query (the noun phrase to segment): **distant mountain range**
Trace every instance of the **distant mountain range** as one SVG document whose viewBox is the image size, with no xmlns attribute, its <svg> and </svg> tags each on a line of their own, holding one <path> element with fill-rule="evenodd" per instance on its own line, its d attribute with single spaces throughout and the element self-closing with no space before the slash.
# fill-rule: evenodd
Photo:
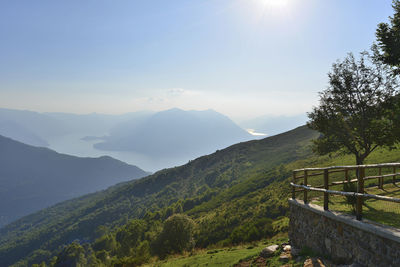
<svg viewBox="0 0 400 267">
<path fill-rule="evenodd" d="M 36 147 L 24 144 L 2 136 L 0 136 L 0 227 L 18 218 L 61 201 L 73 198 L 84 194 L 101 190 L 120 182 L 139 178 L 147 175 L 148 173 L 136 167 L 106 156 L 98 158 L 83 158 L 60 154 L 49 149 Z"/>
<path fill-rule="evenodd" d="M 48 144 L 47 140 L 51 137 L 66 134 L 67 132 L 62 122 L 59 121 L 45 114 L 30 111 L 5 109 L 0 108 L 0 135 L 6 136 L 18 141 L 37 146 L 47 146 Z"/>
<path fill-rule="evenodd" d="M 49 145 L 48 142 L 30 130 L 13 121 L 5 120 L 1 121 L 0 122 L 0 133 L 4 136 L 11 137 L 15 140 L 28 144 L 35 146 L 43 147 L 47 147 Z"/>
<path fill-rule="evenodd" d="M 153 156 L 173 156 L 177 155 L 198 156 L 211 153 L 218 149 L 224 148 L 235 143 L 254 139 L 254 137 L 238 126 L 227 117 L 213 110 L 199 111 L 185 111 L 176 108 L 156 113 L 147 117 L 142 117 L 140 120 L 134 119 L 121 123 L 110 131 L 110 135 L 106 137 L 104 142 L 95 144 L 95 148 L 104 150 L 123 151 L 133 151 Z"/>
<path fill-rule="evenodd" d="M 97 157 L 105 154 L 128 163 L 143 167 L 147 170 L 156 171 L 163 168 L 181 165 L 197 157 L 214 152 L 236 143 L 260 138 L 250 134 L 227 117 L 213 110 L 197 111 L 186 111 L 178 109 L 174 109 L 158 112 L 142 111 L 116 115 L 99 114 L 41 113 L 31 111 L 4 109 L 0 109 L 0 134 L 13 139 L 30 145 L 50 148 L 58 152 L 78 156 L 84 156 Z"/>
<path fill-rule="evenodd" d="M 94 146 L 98 149 L 108 151 L 132 151 L 145 154 L 149 156 L 180 155 L 200 156 L 239 142 L 254 139 L 254 137 L 236 124 L 226 116 L 212 110 L 198 111 L 185 111 L 176 108 L 159 112 L 141 111 L 117 115 L 97 114 L 41 113 L 30 111 L 6 109 L 0 108 L 0 135 L 35 146 L 48 146 L 49 140 L 53 140 L 63 136 L 72 135 L 81 135 L 79 139 L 89 141 L 97 139 L 105 141 Z"/>
<path fill-rule="evenodd" d="M 70 134 L 95 135 L 103 135 L 107 133 L 115 126 L 119 123 L 130 119 L 137 118 L 153 113 L 144 111 L 115 115 L 99 114 L 95 113 L 89 114 L 51 113 L 42 113 L 24 110 L 17 110 L 0 108 L 0 135 L 2 135 L 24 143 L 36 146 L 48 146 L 49 139 Z"/>
</svg>

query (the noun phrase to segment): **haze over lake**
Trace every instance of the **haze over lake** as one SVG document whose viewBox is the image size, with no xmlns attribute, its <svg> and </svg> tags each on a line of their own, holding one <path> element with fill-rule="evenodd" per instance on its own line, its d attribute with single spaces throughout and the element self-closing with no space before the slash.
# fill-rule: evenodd
<svg viewBox="0 0 400 267">
<path fill-rule="evenodd" d="M 186 157 L 162 157 L 146 156 L 146 155 L 129 151 L 105 151 L 99 150 L 93 147 L 94 144 L 101 142 L 100 140 L 85 141 L 81 139 L 86 135 L 78 134 L 70 134 L 60 137 L 58 137 L 48 140 L 49 146 L 52 149 L 58 152 L 73 155 L 87 157 L 97 157 L 107 155 L 125 162 L 129 164 L 133 164 L 147 171 L 154 172 L 161 169 L 169 167 L 178 166 L 186 163 L 189 159 Z M 202 156 L 200 154 L 196 156 Z"/>
</svg>

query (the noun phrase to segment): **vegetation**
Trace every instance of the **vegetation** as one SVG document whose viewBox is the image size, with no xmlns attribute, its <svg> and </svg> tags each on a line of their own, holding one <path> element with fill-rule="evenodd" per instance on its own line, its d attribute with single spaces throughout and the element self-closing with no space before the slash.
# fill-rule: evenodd
<svg viewBox="0 0 400 267">
<path fill-rule="evenodd" d="M 308 114 L 310 119 L 308 126 L 324 135 L 314 141 L 315 149 L 319 154 L 325 154 L 340 150 L 355 156 L 357 165 L 361 165 L 368 156 L 377 148 L 383 146 L 391 147 L 399 140 L 400 136 L 396 134 L 398 126 L 395 122 L 395 117 L 391 111 L 395 108 L 392 100 L 396 93 L 397 79 L 389 74 L 387 67 L 380 62 L 373 59 L 368 53 L 364 52 L 357 61 L 351 53 L 342 61 L 333 64 L 332 70 L 329 74 L 329 87 L 320 94 L 320 102 L 318 107 L 314 107 L 312 112 Z"/>
<path fill-rule="evenodd" d="M 394 14 L 393 17 L 390 17 L 390 24 L 384 23 L 379 24 L 376 33 L 378 44 L 379 52 L 378 57 L 383 63 L 393 67 L 394 74 L 400 74 L 400 1 L 394 0 L 393 3 Z"/>
<path fill-rule="evenodd" d="M 132 253 L 140 247 L 152 256 L 158 255 L 154 244 L 162 231 L 165 220 L 174 214 L 186 214 L 195 222 L 194 237 L 196 248 L 230 245 L 268 237 L 287 229 L 287 222 L 284 218 L 287 212 L 287 194 L 289 187 L 285 180 L 290 176 L 291 167 L 285 165 L 311 156 L 310 140 L 319 134 L 302 126 L 292 131 L 265 139 L 238 144 L 210 155 L 196 159 L 183 166 L 161 171 L 140 180 L 120 184 L 101 192 L 64 202 L 21 219 L 0 229 L 0 261 L 8 265 L 15 264 L 28 265 L 32 263 L 40 263 L 44 257 L 34 252 L 41 251 L 47 255 L 47 264 L 64 249 L 65 245 L 71 244 L 75 241 L 81 245 L 88 243 L 94 251 L 97 259 L 104 259 L 103 264 L 109 264 L 124 261 L 136 260 L 136 256 Z M 124 246 L 124 234 L 116 234 L 123 229 L 131 233 L 131 229 L 140 229 L 137 241 L 129 244 L 129 251 L 123 251 L 119 248 Z M 131 227 L 132 220 L 138 220 Z"/>
<path fill-rule="evenodd" d="M 242 143 L 192 161 L 181 167 L 161 171 L 141 180 L 120 184 L 102 192 L 65 202 L 22 219 L 0 230 L 0 259 L 8 265 L 21 266 L 44 262 L 50 266 L 70 260 L 66 255 L 70 255 L 73 259 L 79 258 L 78 263 L 112 266 L 135 266 L 142 263 L 154 261 L 154 257 L 169 259 L 175 252 L 190 253 L 193 243 L 195 251 L 205 248 L 211 249 L 225 247 L 230 247 L 271 237 L 287 231 L 288 224 L 287 213 L 287 201 L 290 190 L 288 181 L 291 176 L 291 170 L 307 166 L 324 166 L 348 164 L 352 162 L 351 156 L 338 153 L 327 156 L 315 156 L 311 150 L 311 141 L 319 135 L 303 126 L 292 131 L 262 140 Z M 168 238 L 162 234 L 167 218 L 182 217 L 193 223 L 193 238 L 180 249 L 168 247 Z M 372 162 L 387 162 L 400 160 L 400 150 L 377 149 L 368 160 Z"/>
<path fill-rule="evenodd" d="M 180 214 L 175 214 L 170 217 L 164 222 L 163 229 L 155 241 L 154 246 L 157 254 L 162 258 L 169 254 L 178 253 L 182 253 L 183 251 L 190 250 L 194 248 L 194 231 L 195 223 L 188 216 Z"/>
<path fill-rule="evenodd" d="M 356 212 L 356 208 L 357 198 L 354 196 L 346 196 L 346 199 L 347 203 L 351 208 L 352 213 L 355 214 Z M 357 192 L 357 187 L 355 183 L 348 183 L 343 185 L 343 191 L 346 192 Z"/>
<path fill-rule="evenodd" d="M 283 242 L 287 242 L 287 237 L 279 237 L 271 240 L 254 242 L 250 244 L 216 249 L 203 250 L 203 249 L 194 251 L 189 255 L 179 255 L 173 256 L 166 260 L 156 261 L 144 266 L 170 267 L 201 266 L 232 266 L 240 262 L 256 258 L 264 247 L 274 244 L 279 244 Z"/>
</svg>

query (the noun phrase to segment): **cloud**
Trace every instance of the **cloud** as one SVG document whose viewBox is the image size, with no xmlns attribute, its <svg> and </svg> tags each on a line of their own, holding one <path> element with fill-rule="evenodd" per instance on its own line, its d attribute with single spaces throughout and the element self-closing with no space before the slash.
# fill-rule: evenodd
<svg viewBox="0 0 400 267">
<path fill-rule="evenodd" d="M 182 88 L 171 88 L 173 89 L 168 89 L 167 91 L 167 95 L 171 97 L 177 97 L 182 95 L 185 94 L 186 90 Z"/>
</svg>

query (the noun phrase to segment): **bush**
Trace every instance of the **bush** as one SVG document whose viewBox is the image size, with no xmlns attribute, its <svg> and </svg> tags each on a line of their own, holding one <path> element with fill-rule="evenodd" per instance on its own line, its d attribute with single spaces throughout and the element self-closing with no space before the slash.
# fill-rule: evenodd
<svg viewBox="0 0 400 267">
<path fill-rule="evenodd" d="M 175 214 L 168 218 L 164 223 L 162 231 L 155 242 L 154 247 L 155 252 L 161 257 L 159 258 L 164 258 L 167 254 L 176 253 L 180 253 L 186 250 L 191 250 L 194 246 L 194 237 L 193 239 L 195 223 L 187 216 L 182 214 Z"/>
<path fill-rule="evenodd" d="M 352 210 L 352 211 L 355 215 L 356 209 L 357 198 L 354 196 L 346 196 L 346 201 L 349 206 L 351 206 Z M 353 183 L 348 183 L 343 185 L 343 191 L 348 192 L 357 192 L 357 186 Z"/>
</svg>

